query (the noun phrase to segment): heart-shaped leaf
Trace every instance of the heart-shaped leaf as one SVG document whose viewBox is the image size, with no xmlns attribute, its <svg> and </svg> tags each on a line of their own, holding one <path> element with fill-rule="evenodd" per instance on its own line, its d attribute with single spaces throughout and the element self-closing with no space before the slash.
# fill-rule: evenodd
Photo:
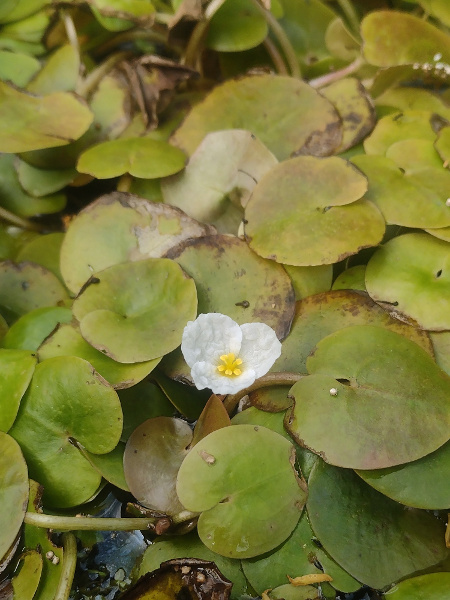
<svg viewBox="0 0 450 600">
<path fill-rule="evenodd" d="M 21 451 L 20 447 L 14 439 L 5 433 L 0 431 L 0 497 L 2 508 L 0 515 L 0 527 L 1 531 L 0 542 L 0 558 L 3 558 L 14 542 L 20 530 L 26 510 L 29 490 L 27 465 Z"/>
<path fill-rule="evenodd" d="M 295 398 L 295 406 L 287 422 L 288 429 L 300 445 L 304 445 L 323 457 L 327 462 L 348 468 L 369 469 L 389 467 L 416 460 L 432 452 L 449 440 L 450 407 L 448 401 L 450 390 L 450 379 L 424 350 L 403 336 L 383 328 L 369 325 L 358 325 L 339 330 L 323 339 L 306 362 L 311 375 L 302 379 L 294 385 L 289 394 Z M 324 415 L 331 416 L 324 421 Z"/>
<path fill-rule="evenodd" d="M 387 498 L 367 485 L 351 470 L 332 467 L 321 461 L 314 467 L 309 479 L 309 495 L 307 507 L 312 529 L 328 554 L 356 579 L 374 588 L 380 589 L 407 576 L 431 567 L 446 558 L 449 552 L 445 549 L 442 523 L 432 515 L 424 511 L 405 509 L 402 505 Z"/>
<path fill-rule="evenodd" d="M 265 428 L 251 425 L 236 425 L 215 431 L 199 442 L 185 458 L 178 473 L 177 492 L 181 502 L 188 511 L 201 512 L 198 523 L 199 536 L 208 548 L 219 554 L 233 558 L 248 558 L 271 550 L 287 538 L 297 524 L 307 493 L 300 485 L 292 465 L 294 448 L 285 438 Z M 250 473 L 252 478 L 252 486 L 248 485 Z M 254 467 L 257 462 L 259 466 L 257 473 Z"/>
<path fill-rule="evenodd" d="M 36 356 L 25 350 L 5 349 L 0 349 L 0 385 L 2 392 L 0 399 L 0 430 L 5 432 L 9 430 L 13 424 L 19 409 L 20 402 L 30 383 L 36 364 Z"/>
<path fill-rule="evenodd" d="M 76 357 L 57 357 L 45 361 L 37 366 L 30 386 L 21 403 L 20 412 L 10 433 L 19 443 L 27 460 L 31 476 L 43 484 L 45 488 L 45 500 L 53 506 L 73 506 L 86 501 L 94 494 L 102 478 L 72 444 L 72 438 L 94 454 L 108 453 L 118 444 L 122 428 L 122 414 L 119 400 L 116 393 L 103 379 L 99 377 L 88 362 Z"/>
<path fill-rule="evenodd" d="M 408 321 L 415 320 L 423 329 L 437 331 L 450 329 L 450 284 L 449 243 L 423 233 L 411 233 L 394 238 L 378 249 L 368 263 L 366 271 L 366 285 L 369 295 L 395 317 Z"/>
<path fill-rule="evenodd" d="M 360 200 L 367 190 L 367 179 L 348 162 L 338 157 L 320 158 L 309 156 L 300 156 L 283 162 L 276 166 L 258 182 L 245 210 L 245 234 L 251 248 L 261 256 L 283 263 L 302 266 L 330 264 L 356 253 L 361 249 L 378 244 L 382 239 L 385 227 L 384 220 L 375 205 L 365 200 Z"/>
<path fill-rule="evenodd" d="M 160 357 L 176 348 L 180 344 L 183 330 L 187 322 L 195 318 L 197 305 L 197 296 L 194 282 L 184 274 L 182 270 L 175 262 L 168 259 L 149 259 L 116 265 L 99 272 L 84 289 L 74 302 L 73 311 L 75 316 L 79 321 L 82 335 L 92 346 L 118 362 L 130 363 L 146 361 Z"/>
<path fill-rule="evenodd" d="M 136 177 L 148 179 L 168 176 L 180 171 L 185 165 L 185 154 L 180 150 L 163 141 L 142 137 L 132 138 L 130 137 L 107 141 L 96 145 L 83 152 L 77 163 L 77 170 L 82 173 L 87 173 L 99 179 L 105 179 L 115 177 L 127 173 Z"/>
</svg>

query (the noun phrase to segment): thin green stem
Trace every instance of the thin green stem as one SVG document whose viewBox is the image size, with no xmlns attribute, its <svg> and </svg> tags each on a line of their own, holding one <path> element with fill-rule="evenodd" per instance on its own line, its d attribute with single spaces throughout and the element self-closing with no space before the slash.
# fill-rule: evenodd
<svg viewBox="0 0 450 600">
<path fill-rule="evenodd" d="M 288 75 L 288 71 L 285 63 L 281 55 L 276 46 L 268 36 L 263 43 L 263 44 L 273 63 L 278 74 L 284 75 Z"/>
<path fill-rule="evenodd" d="M 79 42 L 76 29 L 72 18 L 70 14 L 66 10 L 62 9 L 60 14 L 62 18 L 68 40 L 71 45 L 76 51 L 79 57 L 80 55 L 80 51 Z"/>
<path fill-rule="evenodd" d="M 196 68 L 201 48 L 208 29 L 210 21 L 213 16 L 226 0 L 212 0 L 208 5 L 205 10 L 203 19 L 197 23 L 192 32 L 187 45 L 183 62 L 187 67 Z"/>
<path fill-rule="evenodd" d="M 40 232 L 41 228 L 38 224 L 34 223 L 15 214 L 0 206 L 0 219 L 4 220 L 11 224 L 19 227 L 26 230 Z"/>
<path fill-rule="evenodd" d="M 290 69 L 292 77 L 301 78 L 301 69 L 294 49 L 284 30 L 270 11 L 265 9 L 260 3 L 259 0 L 251 0 L 252 4 L 257 8 L 264 17 L 281 47 L 283 51 Z"/>
<path fill-rule="evenodd" d="M 169 518 L 172 524 L 178 524 L 198 516 L 198 513 L 194 513 L 187 511 L 183 511 L 171 517 L 129 518 L 102 518 L 77 516 L 75 517 L 28 512 L 25 515 L 24 522 L 28 524 L 43 528 L 52 529 L 59 531 L 92 530 L 95 531 L 112 531 L 155 530 L 156 525 L 161 519 L 165 520 Z"/>
<path fill-rule="evenodd" d="M 360 21 L 357 13 L 351 1 L 352 0 L 337 0 L 337 1 L 349 24 L 353 33 L 361 40 L 360 31 Z"/>
<path fill-rule="evenodd" d="M 365 62 L 362 57 L 357 57 L 354 61 L 345 67 L 339 70 L 334 71 L 322 76 L 312 79 L 308 82 L 310 86 L 316 88 L 320 88 L 342 79 L 347 76 L 357 71 Z"/>
<path fill-rule="evenodd" d="M 226 396 L 223 403 L 228 413 L 230 414 L 235 410 L 241 399 L 250 393 L 259 389 L 279 385 L 287 385 L 291 386 L 305 376 L 298 373 L 288 372 L 281 372 L 279 373 L 269 373 L 259 378 L 250 386 L 235 394 Z"/>
<path fill-rule="evenodd" d="M 76 537 L 71 533 L 67 532 L 62 535 L 63 547 L 63 557 L 61 574 L 57 589 L 53 600 L 68 600 L 72 586 L 77 560 L 77 550 Z"/>
</svg>

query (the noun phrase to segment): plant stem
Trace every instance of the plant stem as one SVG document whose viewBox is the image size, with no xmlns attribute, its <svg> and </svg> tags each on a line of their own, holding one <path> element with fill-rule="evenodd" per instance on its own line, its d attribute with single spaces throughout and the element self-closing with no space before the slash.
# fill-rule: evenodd
<svg viewBox="0 0 450 600">
<path fill-rule="evenodd" d="M 26 230 L 40 232 L 41 229 L 38 224 L 34 223 L 15 214 L 0 206 L 0 218 L 15 226 L 19 227 Z"/>
<path fill-rule="evenodd" d="M 66 10 L 62 9 L 60 13 L 63 21 L 67 37 L 69 42 L 76 51 L 79 57 L 80 55 L 80 50 L 78 38 L 76 29 L 72 18 L 70 14 Z"/>
<path fill-rule="evenodd" d="M 259 0 L 251 0 L 252 4 L 257 8 L 264 17 L 281 47 L 284 53 L 291 72 L 292 77 L 301 78 L 301 72 L 299 63 L 294 49 L 284 30 L 270 11 L 265 9 L 260 3 Z"/>
<path fill-rule="evenodd" d="M 345 67 L 339 70 L 331 72 L 325 75 L 313 79 L 308 82 L 310 86 L 316 88 L 320 88 L 330 84 L 343 78 L 357 71 L 364 63 L 364 59 L 361 57 L 357 57 L 354 61 Z"/>
<path fill-rule="evenodd" d="M 298 373 L 286 372 L 281 372 L 279 373 L 269 373 L 256 380 L 252 385 L 235 394 L 226 396 L 223 403 L 228 413 L 231 414 L 234 410 L 242 398 L 252 392 L 262 388 L 278 385 L 292 385 L 305 376 Z"/>
<path fill-rule="evenodd" d="M 179 524 L 199 515 L 188 511 L 183 511 L 171 517 L 131 518 L 114 518 L 76 517 L 53 515 L 38 513 L 26 512 L 24 520 L 25 523 L 39 527 L 61 531 L 87 530 L 106 531 L 114 531 L 153 530 L 160 519 L 165 519 L 169 518 L 172 524 Z"/>
<path fill-rule="evenodd" d="M 167 36 L 153 29 L 151 30 L 134 30 L 123 32 L 106 41 L 95 49 L 95 55 L 102 55 L 107 53 L 113 49 L 124 44 L 138 40 L 144 40 L 157 43 L 164 44 L 168 47 L 167 42 Z M 180 55 L 180 47 L 170 46 L 170 49 Z"/>
<path fill-rule="evenodd" d="M 68 600 L 73 582 L 77 560 L 77 550 L 76 537 L 71 533 L 67 532 L 62 535 L 63 547 L 63 557 L 61 575 L 54 599 L 55 600 Z"/>
<path fill-rule="evenodd" d="M 263 44 L 271 59 L 275 67 L 278 74 L 284 75 L 288 75 L 288 71 L 284 61 L 280 53 L 275 45 L 269 37 L 266 37 Z"/>
</svg>

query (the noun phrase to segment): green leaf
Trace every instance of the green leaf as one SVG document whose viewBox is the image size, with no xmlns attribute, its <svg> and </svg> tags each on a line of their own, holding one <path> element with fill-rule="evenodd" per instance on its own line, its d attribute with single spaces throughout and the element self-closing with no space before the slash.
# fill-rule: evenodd
<svg viewBox="0 0 450 600">
<path fill-rule="evenodd" d="M 94 276 L 73 303 L 73 315 L 78 319 L 83 337 L 93 346 L 114 360 L 125 363 L 140 362 L 158 358 L 171 351 L 180 344 L 183 330 L 187 322 L 195 318 L 197 305 L 197 296 L 194 283 L 175 262 L 168 259 L 148 259 L 140 261 L 111 266 Z"/>
<path fill-rule="evenodd" d="M 87 130 L 93 119 L 93 115 L 82 100 L 69 93 L 63 92 L 57 92 L 41 97 L 35 96 L 15 89 L 4 82 L 0 82 L 0 108 L 2 115 L 0 123 L 0 152 L 15 153 L 66 145 L 82 136 Z"/>
<path fill-rule="evenodd" d="M 198 296 L 198 313 L 218 312 L 229 316 L 239 324 L 254 322 L 264 322 L 275 330 L 279 338 L 283 338 L 288 332 L 294 308 L 294 294 L 290 280 L 281 266 L 255 255 L 243 241 L 233 236 L 223 235 L 213 235 L 190 240 L 169 251 L 167 255 L 177 261 L 188 275 L 192 277 L 196 284 Z"/>
<path fill-rule="evenodd" d="M 437 331 L 450 329 L 450 271 L 448 267 L 449 251 L 449 243 L 423 233 L 411 233 L 394 238 L 378 249 L 368 263 L 366 271 L 366 282 L 367 290 L 371 297 L 395 317 L 408 321 L 414 320 L 424 329 Z"/>
<path fill-rule="evenodd" d="M 77 357 L 60 357 L 47 360 L 37 366 L 30 387 L 22 401 L 19 414 L 10 433 L 19 443 L 26 458 L 31 476 L 42 483 L 45 489 L 45 500 L 49 505 L 63 507 L 73 506 L 87 501 L 97 490 L 101 477 L 71 443 L 72 437 L 93 454 L 104 454 L 113 450 L 120 438 L 122 427 L 122 415 L 119 400 L 116 393 L 103 379 L 98 376 L 89 363 Z"/>
<path fill-rule="evenodd" d="M 330 463 L 348 468 L 365 469 L 385 468 L 416 460 L 432 452 L 449 440 L 450 407 L 448 401 L 450 390 L 450 379 L 424 350 L 403 336 L 383 328 L 369 325 L 359 325 L 339 330 L 320 341 L 306 363 L 311 375 L 300 380 L 292 388 L 290 393 L 295 399 L 295 406 L 287 421 L 287 427 L 299 444 L 308 447 Z M 324 415 L 331 416 L 324 420 Z"/>
<path fill-rule="evenodd" d="M 214 14 L 210 22 L 206 39 L 206 43 L 208 47 L 218 52 L 237 52 L 254 48 L 264 41 L 268 32 L 268 26 L 266 20 L 263 15 L 250 0 L 226 0 Z"/>
<path fill-rule="evenodd" d="M 395 585 L 395 587 L 386 593 L 387 600 L 442 600 L 448 592 L 450 584 L 450 573 L 430 573 L 405 580 Z"/>
<path fill-rule="evenodd" d="M 54 274 L 43 267 L 27 262 L 16 265 L 10 261 L 2 261 L 0 265 L 0 305 L 3 316 L 11 322 L 28 312 L 34 309 L 49 306 L 66 306 L 70 301 L 66 290 Z"/>
<path fill-rule="evenodd" d="M 306 511 L 304 511 L 295 529 L 288 539 L 280 546 L 271 552 L 258 557 L 242 561 L 242 565 L 244 573 L 251 585 L 260 595 L 264 590 L 285 584 L 287 574 L 293 578 L 301 575 L 325 573 L 333 577 L 332 586 L 344 592 L 354 592 L 362 586 L 347 573 L 327 554 L 325 550 L 315 543 L 316 539 L 310 525 Z M 317 565 L 321 565 L 320 569 Z"/>
<path fill-rule="evenodd" d="M 56 232 L 33 237 L 31 240 L 24 243 L 16 255 L 15 262 L 31 262 L 40 265 L 52 273 L 64 284 L 60 270 L 60 254 L 61 246 L 64 240 L 65 234 L 61 232 Z"/>
<path fill-rule="evenodd" d="M 430 514 L 423 511 L 408 509 L 375 491 L 350 470 L 335 468 L 321 461 L 313 469 L 309 479 L 309 495 L 307 507 L 312 529 L 328 554 L 357 580 L 374 588 L 380 589 L 410 575 L 436 565 L 448 555 L 444 542 L 444 528 L 441 522 Z"/>
<path fill-rule="evenodd" d="M 180 501 L 187 510 L 201 513 L 198 523 L 199 537 L 207 547 L 221 555 L 233 558 L 248 558 L 271 550 L 287 538 L 297 524 L 306 496 L 306 491 L 300 486 L 292 464 L 294 448 L 285 438 L 265 428 L 249 425 L 237 425 L 216 430 L 199 442 L 184 459 L 178 474 L 177 491 Z M 260 466 L 257 472 L 254 467 L 256 462 Z M 248 485 L 250 475 L 252 479 L 252 486 Z"/>
<path fill-rule="evenodd" d="M 450 505 L 450 482 L 448 476 L 450 468 L 450 443 L 446 443 L 434 452 L 416 461 L 395 467 L 378 470 L 356 471 L 364 481 L 385 495 L 405 505 L 427 509 L 447 509 Z"/>
<path fill-rule="evenodd" d="M 214 233 L 214 228 L 195 221 L 176 208 L 162 204 L 156 204 L 135 196 L 120 191 L 102 196 L 79 212 L 69 225 L 61 250 L 61 270 L 67 287 L 76 294 L 94 272 L 100 271 L 115 264 L 131 261 L 138 261 L 148 257 L 158 258 L 164 255 L 170 248 L 187 239 Z"/>
<path fill-rule="evenodd" d="M 450 63 L 450 41 L 446 33 L 417 16 L 403 12 L 386 10 L 384 11 L 373 11 L 364 18 L 361 24 L 361 32 L 363 39 L 363 52 L 366 59 L 371 64 L 384 67 L 416 63 L 429 63 L 431 67 L 439 63 Z M 436 54 L 441 58 L 435 59 Z"/>
<path fill-rule="evenodd" d="M 119 176 L 125 173 L 129 173 L 133 176 L 148 179 L 163 177 L 174 174 L 182 169 L 185 165 L 185 153 L 166 142 L 143 137 L 123 138 L 107 141 L 93 146 L 81 154 L 77 164 L 77 170 L 82 173 L 87 173 L 99 179 L 105 179 Z"/>
<path fill-rule="evenodd" d="M 4 348 L 36 351 L 48 335 L 61 323 L 69 323 L 72 319 L 72 314 L 70 309 L 62 307 L 43 307 L 34 309 L 28 312 L 18 319 L 11 327 L 5 335 L 1 343 Z"/>
<path fill-rule="evenodd" d="M 4 50 L 0 50 L 0 79 L 4 81 L 8 81 L 19 87 L 25 87 L 28 82 L 37 72 L 41 66 L 38 60 L 26 54 Z"/>
<path fill-rule="evenodd" d="M 384 220 L 375 205 L 361 198 L 367 190 L 367 179 L 348 162 L 338 157 L 318 158 L 310 156 L 300 156 L 278 164 L 258 182 L 245 210 L 245 234 L 251 248 L 261 256 L 282 263 L 300 266 L 308 266 L 334 263 L 356 253 L 363 248 L 377 245 L 382 239 L 385 227 Z"/>
<path fill-rule="evenodd" d="M 102 377 L 115 389 L 124 389 L 135 385 L 144 378 L 158 365 L 160 358 L 131 364 L 125 364 L 117 362 L 92 346 L 83 338 L 79 329 L 76 324 L 68 324 L 59 326 L 40 346 L 38 354 L 40 361 L 59 356 L 77 356 L 89 362 Z"/>
<path fill-rule="evenodd" d="M 427 333 L 391 317 L 365 294 L 347 290 L 336 290 L 305 298 L 301 302 L 296 304 L 296 310 L 289 335 L 283 342 L 281 357 L 274 364 L 271 371 L 290 371 L 302 373 L 307 373 L 306 361 L 319 341 L 330 334 L 348 326 L 361 325 L 373 325 L 383 327 L 405 336 L 421 346 L 429 355 L 433 357 L 433 348 Z"/>
<path fill-rule="evenodd" d="M 58 48 L 47 60 L 44 66 L 40 71 L 27 86 L 27 91 L 39 95 L 47 95 L 56 92 L 70 92 L 75 90 L 78 79 L 80 66 L 80 60 L 79 53 L 72 44 L 67 44 Z"/>
<path fill-rule="evenodd" d="M 13 424 L 18 412 L 21 400 L 29 385 L 37 362 L 35 356 L 29 352 L 21 350 L 7 349 L 0 349 L 0 385 L 2 392 L 0 399 L 0 431 L 7 432 Z"/>
<path fill-rule="evenodd" d="M 35 550 L 24 551 L 20 556 L 19 568 L 11 581 L 14 592 L 14 598 L 19 598 L 22 600 L 32 600 L 36 592 L 41 577 L 43 566 L 43 559 L 41 553 Z"/>
<path fill-rule="evenodd" d="M 19 159 L 15 162 L 19 181 L 23 189 L 29 194 L 35 197 L 41 197 L 59 191 L 74 180 L 77 175 L 77 171 L 73 168 L 65 169 L 40 169 L 29 164 Z"/>
<path fill-rule="evenodd" d="M 25 514 L 29 490 L 28 485 L 28 478 L 27 465 L 21 451 L 20 447 L 14 439 L 5 433 L 0 431 L 0 498 L 2 509 L 0 516 L 0 527 L 2 533 L 0 537 L 0 557 L 4 557 L 14 542 L 20 531 Z"/>
<path fill-rule="evenodd" d="M 288 158 L 292 153 L 313 154 L 319 156 L 328 155 L 338 147 L 341 141 L 341 124 L 340 119 L 332 104 L 311 87 L 299 79 L 275 75 L 256 75 L 226 82 L 214 88 L 204 100 L 193 108 L 173 137 L 174 143 L 191 155 L 208 132 L 227 129 L 244 129 L 250 131 L 280 160 Z"/>
</svg>

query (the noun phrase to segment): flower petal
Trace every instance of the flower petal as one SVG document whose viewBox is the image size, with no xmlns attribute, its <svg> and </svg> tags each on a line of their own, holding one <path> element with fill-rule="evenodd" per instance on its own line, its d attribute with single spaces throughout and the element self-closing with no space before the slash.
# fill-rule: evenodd
<svg viewBox="0 0 450 600">
<path fill-rule="evenodd" d="M 196 362 L 192 368 L 191 373 L 195 386 L 199 389 L 210 388 L 214 394 L 233 394 L 238 392 L 252 384 L 256 378 L 255 372 L 251 369 L 247 369 L 237 376 L 231 377 L 225 376 L 219 373 L 216 366 L 208 362 Z"/>
<path fill-rule="evenodd" d="M 204 361 L 213 365 L 219 364 L 221 355 L 230 353 L 239 354 L 242 337 L 242 331 L 238 324 L 229 317 L 219 313 L 210 313 L 206 314 L 200 314 L 195 321 L 189 321 L 184 330 L 182 338 L 181 349 L 185 360 L 189 367 L 193 367 L 195 363 Z"/>
<path fill-rule="evenodd" d="M 246 368 L 254 370 L 257 378 L 267 373 L 277 359 L 281 354 L 281 344 L 272 328 L 263 323 L 249 323 L 240 326 L 243 335 L 239 357 L 243 360 L 243 364 Z"/>
</svg>

